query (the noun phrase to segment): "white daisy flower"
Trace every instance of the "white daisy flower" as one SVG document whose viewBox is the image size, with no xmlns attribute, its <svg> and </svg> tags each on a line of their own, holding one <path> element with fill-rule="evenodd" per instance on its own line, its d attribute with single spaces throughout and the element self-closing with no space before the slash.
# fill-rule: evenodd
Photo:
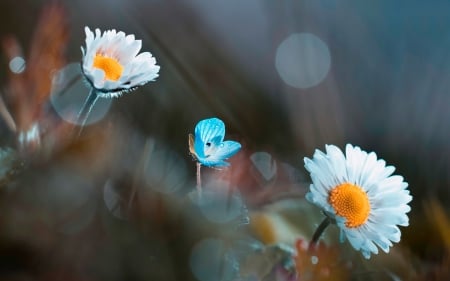
<svg viewBox="0 0 450 281">
<path fill-rule="evenodd" d="M 126 35 L 122 32 L 117 32 L 113 30 L 104 31 L 102 36 L 100 29 L 95 29 L 95 34 L 87 27 L 85 27 L 86 39 L 86 51 L 82 46 L 83 59 L 82 66 L 82 70 L 89 83 L 97 90 L 97 94 L 101 97 L 118 97 L 122 92 L 131 90 L 136 87 L 143 85 L 150 81 L 154 81 L 158 77 L 158 73 L 160 68 L 156 63 L 155 59 L 150 52 L 145 52 L 138 54 L 142 45 L 141 40 L 135 40 L 134 35 Z"/>
<path fill-rule="evenodd" d="M 392 175 L 395 169 L 393 166 L 387 166 L 384 160 L 378 159 L 374 152 L 368 153 L 347 143 L 345 155 L 339 148 L 333 145 L 326 145 L 326 153 L 316 149 L 312 159 L 304 158 L 305 168 L 310 172 L 312 183 L 306 197 L 311 202 L 322 208 L 336 223 L 340 229 L 341 241 L 348 239 L 353 248 L 362 252 L 363 256 L 368 259 L 372 253 L 377 254 L 378 250 L 377 246 L 387 253 L 393 242 L 399 242 L 401 235 L 398 225 L 408 227 L 409 221 L 407 214 L 410 210 L 408 203 L 412 200 L 407 183 L 403 181 L 403 177 L 396 175 Z"/>
</svg>

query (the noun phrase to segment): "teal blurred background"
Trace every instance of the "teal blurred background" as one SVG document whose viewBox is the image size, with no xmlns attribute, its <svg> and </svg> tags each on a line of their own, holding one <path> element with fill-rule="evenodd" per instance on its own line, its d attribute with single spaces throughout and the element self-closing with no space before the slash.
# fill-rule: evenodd
<svg viewBox="0 0 450 281">
<path fill-rule="evenodd" d="M 446 254 L 435 234 L 426 234 L 424 229 L 434 229 L 425 212 L 427 201 L 435 198 L 449 215 L 450 193 L 450 132 L 449 128 L 450 112 L 450 1 L 437 0 L 432 2 L 414 1 L 342 1 L 330 0 L 274 1 L 264 0 L 230 1 L 171 0 L 69 0 L 57 2 L 63 5 L 68 26 L 68 40 L 64 53 L 67 63 L 81 61 L 80 46 L 84 46 L 84 26 L 104 30 L 112 28 L 134 34 L 143 41 L 143 50 L 152 52 L 161 68 L 158 80 L 113 100 L 111 109 L 97 128 L 114 125 L 116 120 L 140 136 L 153 136 L 177 153 L 188 169 L 189 179 L 194 181 L 195 165 L 188 153 L 187 136 L 199 120 L 214 116 L 221 118 L 227 124 L 227 138 L 241 141 L 245 152 L 269 151 L 275 159 L 288 163 L 300 171 L 303 181 L 309 181 L 303 167 L 303 157 L 311 157 L 316 148 L 323 149 L 325 144 L 335 144 L 342 148 L 349 142 L 367 151 L 374 151 L 406 179 L 413 196 L 410 227 L 403 230 L 404 243 L 414 255 L 427 262 L 441 261 Z M 34 29 L 44 5 L 54 1 L 28 0 L 17 1 L 2 0 L 0 4 L 0 40 L 13 35 L 21 45 L 24 56 L 29 52 Z M 9 62 L 6 56 L 0 56 L 0 88 L 4 93 L 10 75 Z M 0 122 L 0 145 L 11 146 L 11 133 L 4 122 Z M 298 33 L 310 35 L 297 46 L 279 47 L 291 36 Z M 303 77 L 297 85 L 288 84 L 286 76 Z M 306 55 L 299 55 L 298 50 L 303 50 Z"/>
</svg>

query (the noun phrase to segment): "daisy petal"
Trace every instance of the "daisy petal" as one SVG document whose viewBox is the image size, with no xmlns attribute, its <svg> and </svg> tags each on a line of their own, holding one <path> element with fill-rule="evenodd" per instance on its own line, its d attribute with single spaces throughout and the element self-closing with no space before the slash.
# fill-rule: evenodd
<svg viewBox="0 0 450 281">
<path fill-rule="evenodd" d="M 305 169 L 310 173 L 312 183 L 306 196 L 308 201 L 320 207 L 336 221 L 336 225 L 340 228 L 341 241 L 348 240 L 354 249 L 360 251 L 365 258 L 370 258 L 371 254 L 378 254 L 378 247 L 388 253 L 393 242 L 400 242 L 401 233 L 398 226 L 409 226 L 409 219 L 407 214 L 411 209 L 408 204 L 412 198 L 403 177 L 393 174 L 396 169 L 392 166 L 386 166 L 386 162 L 382 159 L 377 159 L 377 155 L 373 152 L 367 153 L 357 146 L 347 144 L 345 148 L 345 155 L 338 147 L 331 145 L 326 145 L 325 153 L 319 150 L 315 151 L 312 159 L 304 158 Z"/>
<path fill-rule="evenodd" d="M 149 52 L 145 52 L 138 54 L 142 46 L 141 40 L 136 40 L 134 34 L 126 35 L 123 31 L 116 32 L 115 29 L 104 31 L 103 35 L 99 29 L 95 29 L 95 34 L 87 27 L 85 27 L 86 39 L 86 49 L 82 48 L 83 60 L 82 66 L 84 75 L 91 85 L 100 92 L 99 96 L 104 97 L 112 97 L 119 96 L 122 92 L 130 90 L 154 80 L 157 78 L 160 67 L 156 65 L 156 60 Z M 103 73 L 101 76 L 99 71 Z"/>
</svg>

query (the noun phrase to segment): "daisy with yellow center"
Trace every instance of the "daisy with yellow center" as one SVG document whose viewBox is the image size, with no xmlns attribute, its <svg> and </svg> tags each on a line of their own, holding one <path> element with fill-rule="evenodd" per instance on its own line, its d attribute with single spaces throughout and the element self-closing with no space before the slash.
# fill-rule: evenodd
<svg viewBox="0 0 450 281">
<path fill-rule="evenodd" d="M 135 40 L 134 35 L 126 35 L 122 32 L 116 32 L 116 30 L 109 30 L 102 33 L 99 29 L 95 29 L 95 34 L 87 27 L 85 27 L 86 39 L 86 49 L 81 48 L 83 56 L 82 65 L 82 72 L 88 82 L 92 87 L 90 92 L 86 100 L 77 117 L 77 123 L 81 125 L 80 132 L 97 100 L 100 97 L 106 98 L 117 97 L 124 92 L 130 91 L 138 87 L 156 79 L 160 68 L 156 63 L 155 59 L 150 52 L 145 52 L 138 54 L 142 45 L 141 40 Z"/>
<path fill-rule="evenodd" d="M 156 61 L 149 51 L 138 54 L 142 45 L 141 40 L 135 40 L 134 35 L 127 35 L 123 32 L 116 32 L 115 29 L 102 32 L 98 29 L 95 30 L 95 34 L 87 27 L 85 27 L 86 39 L 86 50 L 82 49 L 83 56 L 82 69 L 83 73 L 91 85 L 97 90 L 97 94 L 102 97 L 117 97 L 123 92 L 133 89 L 157 78 L 160 67 L 156 65 Z"/>
<path fill-rule="evenodd" d="M 310 172 L 312 183 L 306 197 L 311 202 L 322 208 L 329 218 L 321 225 L 312 240 L 317 240 L 323 230 L 331 219 L 336 222 L 341 231 L 341 240 L 348 239 L 353 248 L 362 252 L 364 258 L 370 258 L 371 253 L 378 254 L 377 246 L 387 253 L 393 242 L 399 242 L 401 234 L 398 226 L 408 226 L 409 220 L 407 214 L 410 210 L 408 203 L 413 199 L 407 188 L 408 184 L 403 181 L 403 177 L 393 174 L 395 167 L 387 166 L 384 160 L 378 159 L 374 152 L 368 153 L 347 143 L 345 155 L 338 147 L 331 145 L 326 145 L 326 153 L 316 149 L 312 159 L 304 158 L 305 168 Z"/>
<path fill-rule="evenodd" d="M 113 58 L 107 57 L 97 54 L 94 58 L 93 67 L 104 71 L 104 79 L 106 80 L 117 81 L 121 76 L 123 71 L 123 67 L 117 60 Z"/>
</svg>

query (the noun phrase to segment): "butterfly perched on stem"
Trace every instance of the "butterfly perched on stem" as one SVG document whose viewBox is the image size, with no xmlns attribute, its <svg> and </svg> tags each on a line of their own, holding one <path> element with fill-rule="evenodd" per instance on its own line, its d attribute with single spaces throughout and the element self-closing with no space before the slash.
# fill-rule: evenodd
<svg viewBox="0 0 450 281">
<path fill-rule="evenodd" d="M 189 148 L 190 152 L 196 159 L 200 163 L 205 166 L 218 168 L 227 167 L 230 165 L 226 160 L 236 154 L 241 149 L 241 143 L 234 141 L 224 141 L 225 131 L 225 126 L 222 120 L 215 118 L 210 118 L 208 119 L 202 120 L 195 126 L 195 135 L 189 134 Z"/>
</svg>

